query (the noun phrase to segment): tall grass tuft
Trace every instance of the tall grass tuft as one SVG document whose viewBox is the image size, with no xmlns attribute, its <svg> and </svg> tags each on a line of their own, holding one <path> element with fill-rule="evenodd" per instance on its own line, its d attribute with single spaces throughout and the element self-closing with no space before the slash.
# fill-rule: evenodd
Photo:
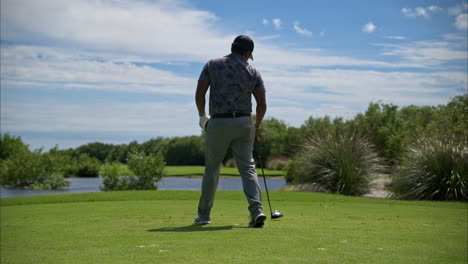
<svg viewBox="0 0 468 264">
<path fill-rule="evenodd" d="M 316 136 L 311 138 L 305 145 L 303 149 L 296 157 L 290 165 L 287 178 L 297 184 L 308 183 L 313 183 L 322 187 L 330 192 L 348 195 L 361 195 L 367 193 L 372 175 L 382 172 L 381 160 L 371 144 L 365 139 L 352 134 L 348 135 L 327 134 L 323 136 Z"/>
<path fill-rule="evenodd" d="M 394 182 L 393 190 L 397 198 L 405 199 L 428 200 L 449 200 L 468 201 L 468 149 L 466 141 L 462 142 L 451 139 L 442 140 L 438 139 L 421 139 L 410 150 L 402 167 Z"/>
</svg>

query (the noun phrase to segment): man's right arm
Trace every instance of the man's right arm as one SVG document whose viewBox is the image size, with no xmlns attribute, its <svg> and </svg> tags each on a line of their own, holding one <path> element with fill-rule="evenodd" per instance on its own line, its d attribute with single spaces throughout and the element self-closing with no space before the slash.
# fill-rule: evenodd
<svg viewBox="0 0 468 264">
<path fill-rule="evenodd" d="M 199 115 L 205 114 L 205 96 L 209 87 L 209 82 L 205 80 L 199 80 L 197 86 L 195 97 L 196 104 L 198 111 Z"/>
</svg>

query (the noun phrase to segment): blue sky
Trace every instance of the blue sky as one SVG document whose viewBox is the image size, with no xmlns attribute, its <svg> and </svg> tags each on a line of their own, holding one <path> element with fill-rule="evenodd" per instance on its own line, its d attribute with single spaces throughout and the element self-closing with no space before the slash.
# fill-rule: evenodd
<svg viewBox="0 0 468 264">
<path fill-rule="evenodd" d="M 435 105 L 447 103 L 452 97 L 467 93 L 467 53 L 468 5 L 465 0 L 385 1 L 356 0 L 340 1 L 213 1 L 192 0 L 168 1 L 80 0 L 72 1 L 50 0 L 1 0 L 1 132 L 20 136 L 33 148 L 58 146 L 63 149 L 96 141 L 117 144 L 148 140 L 157 137 L 200 135 L 194 97 L 196 82 L 202 67 L 208 60 L 228 54 L 232 40 L 239 34 L 248 34 L 256 41 L 253 64 L 262 75 L 267 89 L 268 117 L 278 118 L 293 126 L 299 126 L 310 116 L 319 117 L 326 116 L 350 118 L 366 109 L 369 103 L 380 101 L 400 105 Z"/>
</svg>

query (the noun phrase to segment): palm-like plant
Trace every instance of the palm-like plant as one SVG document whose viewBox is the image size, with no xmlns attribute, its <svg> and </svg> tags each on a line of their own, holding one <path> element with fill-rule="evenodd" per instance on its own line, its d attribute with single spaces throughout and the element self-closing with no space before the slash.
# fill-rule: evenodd
<svg viewBox="0 0 468 264">
<path fill-rule="evenodd" d="M 292 164 L 294 166 L 300 166 L 300 168 L 290 169 L 291 172 L 295 173 L 295 183 L 315 183 L 331 192 L 349 195 L 362 195 L 368 191 L 371 176 L 382 171 L 381 160 L 371 144 L 365 139 L 352 134 L 346 135 L 329 134 L 322 136 L 316 136 L 311 138 L 305 145 L 303 150 Z"/>
<path fill-rule="evenodd" d="M 417 142 L 407 155 L 406 162 L 403 166 L 394 184 L 394 192 L 398 198 L 406 199 L 429 200 L 468 200 L 468 151 L 467 142 L 462 142 L 451 139 L 446 140 L 434 139 L 422 139 Z"/>
</svg>

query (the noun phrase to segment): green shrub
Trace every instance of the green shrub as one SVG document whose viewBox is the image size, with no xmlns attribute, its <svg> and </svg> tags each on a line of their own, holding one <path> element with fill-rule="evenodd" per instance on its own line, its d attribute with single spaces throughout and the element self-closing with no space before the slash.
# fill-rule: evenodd
<svg viewBox="0 0 468 264">
<path fill-rule="evenodd" d="M 22 137 L 18 137 L 12 136 L 8 133 L 4 134 L 0 134 L 0 161 L 8 159 L 10 156 L 16 152 L 21 151 L 28 151 L 28 145 L 24 144 L 21 138 Z"/>
<path fill-rule="evenodd" d="M 52 190 L 63 189 L 69 186 L 70 182 L 66 180 L 65 179 L 62 173 L 52 173 L 42 181 L 32 184 L 28 187 L 28 189 L 39 190 Z"/>
<path fill-rule="evenodd" d="M 100 173 L 103 178 L 103 186 L 100 188 L 105 191 L 116 190 L 153 190 L 157 189 L 156 183 L 163 177 L 165 164 L 164 159 L 161 153 L 154 155 L 153 154 L 147 155 L 142 152 L 138 152 L 133 149 L 129 154 L 127 165 L 117 164 L 106 164 L 101 167 Z"/>
<path fill-rule="evenodd" d="M 127 163 L 130 169 L 134 172 L 137 177 L 136 181 L 134 183 L 134 189 L 139 190 L 146 190 L 157 189 L 157 185 L 154 184 L 157 182 L 163 177 L 164 173 L 164 169 L 165 163 L 163 155 L 161 153 L 155 154 L 157 155 L 151 154 L 147 155 L 143 152 L 130 151 Z"/>
<path fill-rule="evenodd" d="M 53 149 L 45 155 L 49 155 L 54 161 L 56 167 L 63 173 L 65 177 L 98 177 L 101 164 L 99 160 L 90 156 L 86 154 L 82 154 L 77 157 L 73 157 L 67 154 Z"/>
<path fill-rule="evenodd" d="M 91 157 L 86 154 L 81 154 L 74 162 L 75 165 L 73 174 L 77 177 L 98 177 L 99 175 L 100 165 L 100 161 L 96 158 Z"/>
<path fill-rule="evenodd" d="M 103 164 L 100 169 L 99 173 L 103 178 L 103 186 L 100 188 L 105 191 L 111 191 L 126 190 L 131 189 L 131 182 L 130 178 L 133 177 L 133 172 L 129 169 L 127 165 L 116 163 L 111 164 Z"/>
<path fill-rule="evenodd" d="M 128 167 L 127 165 L 118 163 L 114 163 L 110 164 L 103 164 L 100 169 L 99 174 L 102 176 L 118 177 L 121 176 L 130 176 L 134 174 Z"/>
<path fill-rule="evenodd" d="M 393 190 L 397 198 L 405 199 L 428 200 L 468 200 L 468 148 L 466 142 L 462 143 L 458 140 L 451 139 L 449 140 L 431 139 L 427 139 L 419 140 L 410 151 L 407 156 L 404 164 L 396 178 L 393 186 Z"/>
<path fill-rule="evenodd" d="M 188 137 L 175 137 L 170 139 L 161 150 L 156 153 L 164 151 L 165 161 L 170 165 L 200 165 L 204 164 L 205 153 L 204 152 L 204 138 L 199 136 L 192 136 Z"/>
<path fill-rule="evenodd" d="M 266 164 L 266 168 L 272 170 L 284 170 L 288 167 L 288 163 L 291 161 L 286 157 L 282 156 L 274 156 L 276 157 L 272 157 L 268 158 L 268 160 Z"/>
<path fill-rule="evenodd" d="M 273 156 L 285 155 L 289 154 L 287 147 L 289 143 L 288 140 L 288 128 L 287 124 L 283 121 L 279 120 L 275 118 L 271 118 L 263 120 L 262 125 L 260 137 L 255 141 L 253 153 L 255 161 L 258 168 L 263 164 L 265 167 L 267 164 L 268 157 Z M 251 118 L 255 121 L 255 115 Z"/>
<path fill-rule="evenodd" d="M 294 177 L 293 182 L 298 184 L 305 183 L 314 183 L 330 192 L 348 195 L 361 195 L 367 192 L 369 187 L 369 183 L 372 175 L 381 172 L 382 168 L 381 164 L 381 160 L 373 149 L 372 145 L 366 140 L 355 135 L 344 135 L 328 134 L 321 136 L 313 136 L 305 145 L 303 151 L 299 153 L 289 167 L 287 179 L 290 181 Z"/>
<path fill-rule="evenodd" d="M 303 160 L 301 155 L 297 155 L 295 158 L 290 161 L 287 167 L 287 172 L 285 178 L 287 184 L 295 184 L 299 183 L 299 179 L 304 176 L 306 172 L 305 169 L 305 160 Z"/>
<path fill-rule="evenodd" d="M 64 179 L 63 173 L 58 165 L 59 163 L 54 155 L 43 154 L 40 150 L 32 152 L 25 148 L 20 148 L 15 152 L 11 153 L 7 159 L 1 161 L 2 163 L 0 174 L 0 183 L 4 186 L 11 188 L 23 188 L 46 189 L 62 189 L 68 187 L 69 182 Z"/>
<path fill-rule="evenodd" d="M 376 103 L 370 103 L 367 111 L 363 114 L 358 114 L 355 119 L 357 129 L 360 135 L 369 139 L 376 149 L 385 159 L 391 165 L 398 164 L 402 155 L 406 149 L 407 140 L 405 132 L 405 124 L 404 119 L 400 117 L 398 106 L 390 104 Z"/>
<path fill-rule="evenodd" d="M 229 158 L 225 161 L 224 166 L 224 167 L 233 168 L 237 168 L 237 164 L 236 163 L 235 158 Z"/>
</svg>

